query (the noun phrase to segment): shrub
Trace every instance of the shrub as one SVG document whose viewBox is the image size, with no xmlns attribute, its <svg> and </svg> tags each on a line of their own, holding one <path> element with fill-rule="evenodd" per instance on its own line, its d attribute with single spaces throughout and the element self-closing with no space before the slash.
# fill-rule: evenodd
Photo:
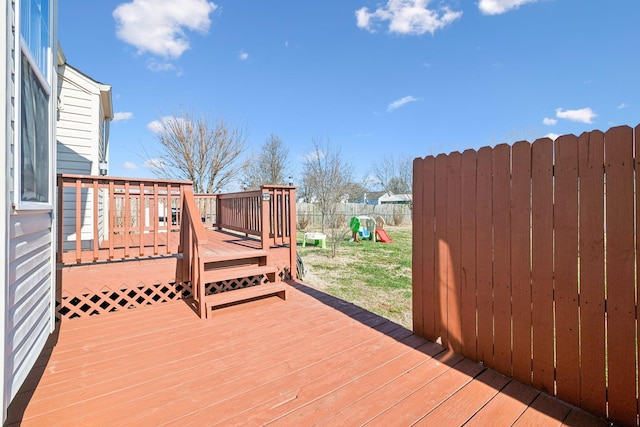
<svg viewBox="0 0 640 427">
<path fill-rule="evenodd" d="M 306 230 L 310 223 L 311 217 L 310 212 L 305 212 L 307 213 L 301 214 L 299 215 L 297 219 L 297 226 L 298 230 Z"/>
<path fill-rule="evenodd" d="M 393 221 L 396 226 L 402 225 L 404 219 L 404 215 L 401 209 L 398 209 L 394 207 L 393 214 Z"/>
</svg>

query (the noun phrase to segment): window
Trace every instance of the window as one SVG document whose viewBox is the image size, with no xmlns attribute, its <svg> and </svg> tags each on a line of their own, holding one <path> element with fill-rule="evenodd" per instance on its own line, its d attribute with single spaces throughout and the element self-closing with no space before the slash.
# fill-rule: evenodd
<svg viewBox="0 0 640 427">
<path fill-rule="evenodd" d="M 34 203 L 50 203 L 50 192 L 51 178 L 50 178 L 52 139 L 51 130 L 51 110 L 50 102 L 52 82 L 51 61 L 51 46 L 53 38 L 50 33 L 50 19 L 49 0 L 22 0 L 20 4 L 20 25 L 19 38 L 20 54 L 19 73 L 20 87 L 19 100 L 20 118 L 17 167 L 19 168 L 18 179 L 20 202 Z"/>
<path fill-rule="evenodd" d="M 49 0 L 24 0 L 21 2 L 20 15 L 20 33 L 22 37 L 24 45 L 28 48 L 37 67 L 42 72 L 45 79 L 49 79 L 49 68 L 48 57 L 50 44 L 49 29 Z"/>
<path fill-rule="evenodd" d="M 28 62 L 25 55 L 22 55 L 21 94 L 21 200 L 33 202 L 48 202 L 49 194 L 49 140 L 48 95 Z"/>
</svg>

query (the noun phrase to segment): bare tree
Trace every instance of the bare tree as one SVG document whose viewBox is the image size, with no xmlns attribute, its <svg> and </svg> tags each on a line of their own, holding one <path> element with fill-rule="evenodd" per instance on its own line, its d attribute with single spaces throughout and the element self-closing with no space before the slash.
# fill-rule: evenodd
<svg viewBox="0 0 640 427">
<path fill-rule="evenodd" d="M 369 190 L 365 187 L 363 183 L 355 182 L 351 182 L 346 185 L 345 191 L 348 198 L 346 201 L 353 203 L 357 202 L 363 199 L 364 194 Z"/>
<path fill-rule="evenodd" d="M 338 219 L 336 213 L 336 205 L 344 199 L 348 185 L 351 181 L 351 167 L 344 161 L 340 150 L 331 146 L 328 141 L 323 143 L 317 140 L 313 140 L 313 151 L 305 158 L 303 184 L 311 200 L 317 202 L 321 215 L 323 233 L 327 226 L 337 226 Z"/>
<path fill-rule="evenodd" d="M 244 164 L 243 168 L 245 183 L 250 189 L 256 189 L 265 184 L 269 184 L 284 185 L 288 183 L 289 170 L 290 166 L 289 151 L 279 136 L 271 134 L 267 140 L 262 146 L 259 155 L 251 154 Z"/>
<path fill-rule="evenodd" d="M 245 137 L 242 129 L 233 127 L 226 122 L 221 117 L 197 116 L 191 112 L 180 109 L 180 114 L 163 118 L 156 127 L 159 148 L 154 157 L 147 162 L 155 175 L 166 178 L 179 179 L 192 181 L 195 193 L 214 193 L 220 190 L 230 183 L 238 174 L 241 168 L 237 161 L 240 154 L 245 150 Z"/>
<path fill-rule="evenodd" d="M 393 155 L 384 157 L 373 165 L 373 174 L 382 190 L 391 192 L 397 194 L 410 193 L 412 190 L 412 168 L 413 160 L 409 157 L 404 157 L 396 158 Z"/>
</svg>

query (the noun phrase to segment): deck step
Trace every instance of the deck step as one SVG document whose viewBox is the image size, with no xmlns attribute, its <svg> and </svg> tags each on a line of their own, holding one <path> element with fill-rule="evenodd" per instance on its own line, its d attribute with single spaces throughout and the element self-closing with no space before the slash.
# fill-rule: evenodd
<svg viewBox="0 0 640 427">
<path fill-rule="evenodd" d="M 206 317 L 209 318 L 215 308 L 244 302 L 268 296 L 277 296 L 286 301 L 286 286 L 281 282 L 277 282 L 243 288 L 216 294 L 208 295 L 204 299 L 206 311 Z"/>
<path fill-rule="evenodd" d="M 275 266 L 260 266 L 254 265 L 250 266 L 242 265 L 229 267 L 206 270 L 200 280 L 204 283 L 213 283 L 217 282 L 261 275 L 267 275 L 270 281 L 274 282 L 278 282 L 277 269 Z"/>
<path fill-rule="evenodd" d="M 265 257 L 268 255 L 267 251 L 259 249 L 251 249 L 243 251 L 219 252 L 211 250 L 206 250 L 201 253 L 202 260 L 204 258 L 205 263 L 216 262 L 232 261 L 255 258 L 261 257 Z"/>
</svg>

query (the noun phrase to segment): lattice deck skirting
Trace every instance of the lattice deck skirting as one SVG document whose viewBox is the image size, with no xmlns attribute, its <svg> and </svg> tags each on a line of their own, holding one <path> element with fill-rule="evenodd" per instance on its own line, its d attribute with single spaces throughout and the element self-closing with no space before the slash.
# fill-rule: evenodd
<svg viewBox="0 0 640 427">
<path fill-rule="evenodd" d="M 63 290 L 60 300 L 56 302 L 57 317 L 61 319 L 72 319 L 119 311 L 184 299 L 192 297 L 192 290 L 190 284 L 169 283 L 167 284 L 155 284 L 115 289 L 105 287 L 98 291 L 86 289 L 79 294 L 72 295 Z M 207 284 L 206 290 L 207 294 L 230 291 L 241 288 L 263 284 L 269 280 L 266 276 L 262 275 Z M 281 270 L 277 273 L 281 280 L 286 280 L 291 277 L 287 270 Z"/>
<path fill-rule="evenodd" d="M 104 288 L 98 292 L 86 290 L 80 294 L 72 295 L 66 292 L 62 293 L 61 300 L 56 302 L 58 318 L 70 319 L 84 317 L 140 307 L 153 304 L 157 304 L 191 297 L 192 294 L 190 284 L 182 284 L 170 283 L 168 284 L 156 284 L 117 289 Z"/>
</svg>

